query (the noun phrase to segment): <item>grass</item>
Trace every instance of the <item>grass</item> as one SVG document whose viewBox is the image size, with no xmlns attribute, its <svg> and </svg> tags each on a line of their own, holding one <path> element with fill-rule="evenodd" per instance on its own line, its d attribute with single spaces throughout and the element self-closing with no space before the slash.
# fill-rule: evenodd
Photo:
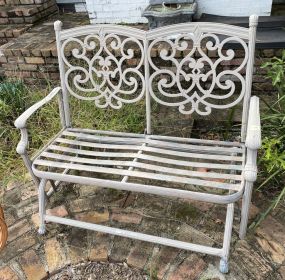
<svg viewBox="0 0 285 280">
<path fill-rule="evenodd" d="M 20 131 L 15 128 L 13 124 L 16 118 L 30 106 L 40 100 L 49 93 L 52 88 L 49 85 L 47 88 L 33 87 L 31 88 L 26 86 L 20 81 L 11 81 L 7 80 L 0 83 L 0 136 L 0 180 L 4 185 L 12 179 L 18 179 L 23 178 L 27 172 L 23 165 L 22 161 L 16 151 L 17 144 L 20 139 Z M 143 102 L 139 102 L 135 104 L 125 104 L 121 110 L 105 109 L 96 108 L 94 102 L 90 101 L 82 101 L 75 98 L 70 98 L 71 103 L 72 121 L 74 127 L 80 127 L 103 130 L 127 131 L 138 133 L 143 133 L 145 125 L 145 106 Z M 30 145 L 29 154 L 32 154 L 36 151 L 54 135 L 61 129 L 57 99 L 56 98 L 51 102 L 44 106 L 36 113 L 31 118 L 28 123 L 29 141 Z"/>
</svg>

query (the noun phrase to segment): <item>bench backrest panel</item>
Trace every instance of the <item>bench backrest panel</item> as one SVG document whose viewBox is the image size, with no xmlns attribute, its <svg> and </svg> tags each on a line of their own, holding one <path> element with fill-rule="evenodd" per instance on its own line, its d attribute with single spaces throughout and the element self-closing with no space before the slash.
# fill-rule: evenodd
<svg viewBox="0 0 285 280">
<path fill-rule="evenodd" d="M 145 31 L 124 26 L 112 25 L 93 25 L 61 31 L 61 22 L 55 22 L 64 105 L 66 113 L 65 117 L 69 123 L 68 93 L 80 99 L 94 101 L 96 106 L 102 108 L 111 107 L 117 109 L 121 108 L 124 103 L 133 103 L 146 97 L 147 130 L 150 134 L 151 128 L 151 108 L 150 104 L 152 100 L 167 106 L 177 107 L 178 111 L 183 114 L 190 114 L 209 115 L 213 109 L 226 109 L 234 106 L 243 100 L 242 138 L 245 137 L 249 100 L 251 89 L 254 55 L 255 36 L 257 21 L 257 16 L 252 16 L 250 20 L 250 29 L 215 23 L 192 23 L 173 25 L 149 31 Z M 238 49 L 239 55 L 237 60 L 234 49 Z M 244 54 L 241 60 L 240 53 Z"/>
</svg>

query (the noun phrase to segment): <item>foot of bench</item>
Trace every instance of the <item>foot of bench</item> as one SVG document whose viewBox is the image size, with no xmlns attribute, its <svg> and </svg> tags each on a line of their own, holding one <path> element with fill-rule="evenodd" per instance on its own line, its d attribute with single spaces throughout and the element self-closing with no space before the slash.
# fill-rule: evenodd
<svg viewBox="0 0 285 280">
<path fill-rule="evenodd" d="M 228 261 L 222 258 L 220 261 L 220 263 L 219 268 L 220 272 L 225 274 L 228 273 L 229 270 L 228 265 Z"/>
<path fill-rule="evenodd" d="M 46 229 L 45 225 L 41 225 L 38 230 L 38 232 L 40 235 L 44 235 L 46 231 Z"/>
</svg>

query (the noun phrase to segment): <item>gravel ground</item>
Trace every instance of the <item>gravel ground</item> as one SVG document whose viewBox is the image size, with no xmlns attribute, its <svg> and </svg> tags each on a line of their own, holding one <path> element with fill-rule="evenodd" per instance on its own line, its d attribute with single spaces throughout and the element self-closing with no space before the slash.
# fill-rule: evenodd
<svg viewBox="0 0 285 280">
<path fill-rule="evenodd" d="M 146 280 L 150 278 L 142 271 L 137 269 L 129 268 L 126 263 L 108 263 L 90 262 L 88 263 L 82 263 L 68 266 L 56 274 L 49 277 L 48 279 L 53 280 L 71 280 L 69 279 L 76 280 L 114 280 Z"/>
</svg>

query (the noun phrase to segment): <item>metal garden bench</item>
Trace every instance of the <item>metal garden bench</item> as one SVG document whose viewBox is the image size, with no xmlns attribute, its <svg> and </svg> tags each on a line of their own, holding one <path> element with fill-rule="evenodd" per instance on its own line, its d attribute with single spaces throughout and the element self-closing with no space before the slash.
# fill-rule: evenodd
<svg viewBox="0 0 285 280">
<path fill-rule="evenodd" d="M 59 20 L 54 23 L 61 81 L 61 86 L 54 89 L 43 99 L 25 111 L 15 122 L 15 126 L 21 130 L 21 138 L 17 150 L 39 188 L 40 235 L 45 233 L 45 222 L 53 222 L 141 240 L 217 256 L 221 257 L 220 266 L 221 272 L 227 272 L 235 202 L 242 198 L 240 238 L 245 238 L 253 183 L 257 175 L 256 162 L 257 150 L 261 144 L 261 134 L 258 97 L 251 97 L 251 91 L 257 23 L 259 18 L 255 15 L 250 17 L 249 28 L 240 27 L 216 23 L 192 23 L 173 25 L 148 31 L 117 25 L 89 25 L 61 31 L 62 24 Z M 118 189 L 227 205 L 227 209 L 223 245 L 221 249 L 169 239 L 45 214 L 45 186 L 48 180 L 55 186 L 62 182 L 66 182 Z M 174 137 L 152 134 L 152 106 L 154 102 L 177 109 L 182 114 L 208 115 L 214 111 L 227 109 L 242 103 L 242 120 L 240 141 L 231 142 Z M 72 127 L 69 104 L 71 97 L 93 102 L 96 107 L 120 109 L 125 103 L 143 102 L 146 109 L 146 129 L 144 134 L 103 131 Z M 32 114 L 55 97 L 58 96 L 62 130 L 41 150 L 31 159 L 27 155 L 28 140 L 27 121 Z M 229 66 L 231 61 L 236 57 L 232 46 L 237 46 L 244 54 L 244 58 L 239 65 Z M 201 172 L 201 168 L 206 168 L 208 172 Z"/>
</svg>

